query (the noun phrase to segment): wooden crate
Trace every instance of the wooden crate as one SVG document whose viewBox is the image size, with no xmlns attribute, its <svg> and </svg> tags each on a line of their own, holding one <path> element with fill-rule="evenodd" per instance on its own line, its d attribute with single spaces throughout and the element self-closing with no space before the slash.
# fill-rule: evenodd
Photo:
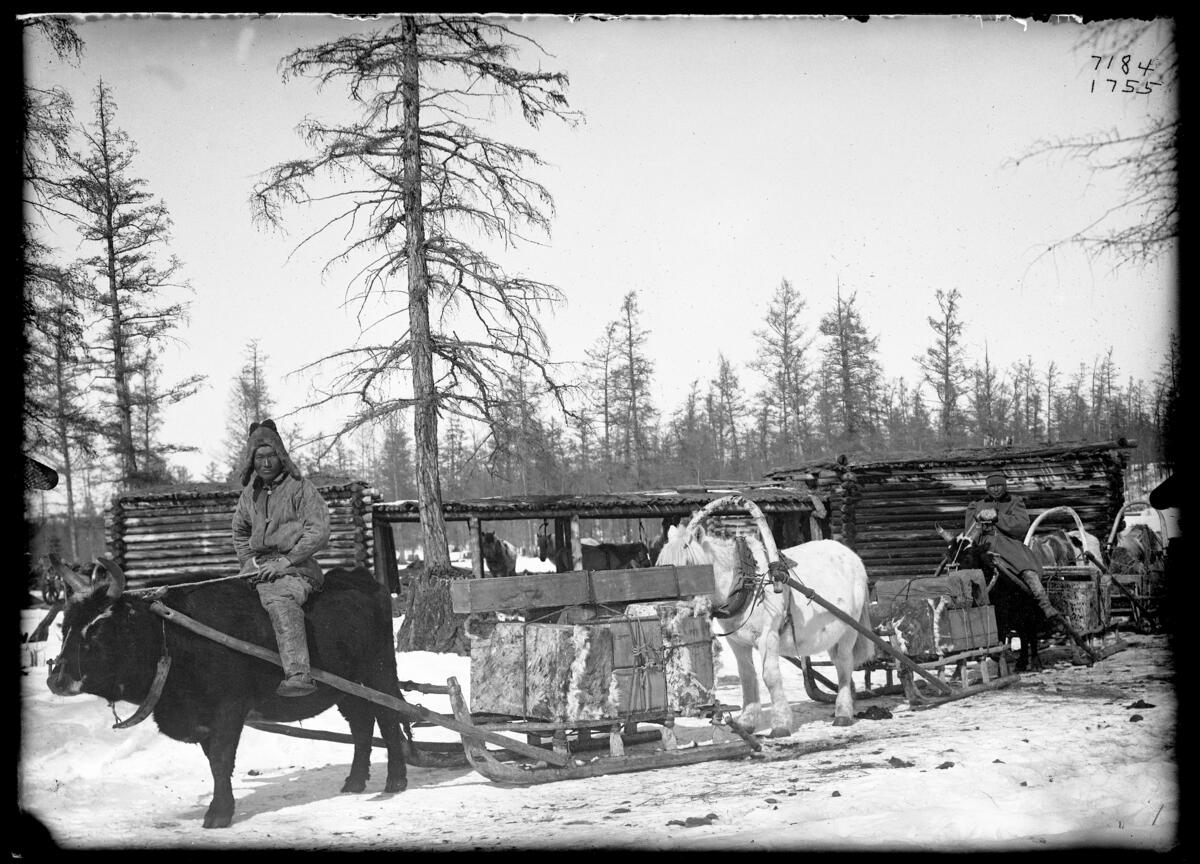
<svg viewBox="0 0 1200 864">
<path fill-rule="evenodd" d="M 988 604 L 987 581 L 982 571 L 977 569 L 964 569 L 945 573 L 939 576 L 921 576 L 904 579 L 881 579 L 874 582 L 873 587 L 874 599 L 885 612 L 894 602 L 907 602 L 929 598 L 945 598 L 945 604 L 950 607 L 962 607 L 983 606 Z"/>
<path fill-rule="evenodd" d="M 1000 643 L 994 607 L 989 605 L 964 608 L 954 608 L 929 598 L 922 600 L 893 604 L 888 612 L 872 609 L 872 621 L 879 619 L 878 632 L 887 637 L 893 646 L 910 657 L 930 657 L 943 656 L 973 649 L 995 646 Z"/>
<path fill-rule="evenodd" d="M 471 654 L 471 710 L 553 721 L 587 721 L 669 713 L 661 620 L 657 618 L 623 618 L 572 624 L 499 622 L 488 639 L 473 639 Z"/>
<path fill-rule="evenodd" d="M 632 617 L 656 616 L 661 624 L 668 708 L 677 716 L 700 716 L 702 707 L 715 702 L 714 639 L 711 628 L 711 603 L 707 597 L 698 597 L 688 601 L 665 602 L 650 604 L 630 604 L 625 610 L 625 614 Z"/>
</svg>

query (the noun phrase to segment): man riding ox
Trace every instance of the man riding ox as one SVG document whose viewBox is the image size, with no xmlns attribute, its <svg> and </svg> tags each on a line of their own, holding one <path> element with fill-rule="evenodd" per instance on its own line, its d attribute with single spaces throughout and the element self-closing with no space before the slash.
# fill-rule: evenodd
<svg viewBox="0 0 1200 864">
<path fill-rule="evenodd" d="M 314 484 L 303 477 L 290 458 L 272 419 L 251 424 L 241 479 L 243 487 L 232 521 L 233 542 L 240 565 L 240 574 L 249 578 L 270 618 L 275 633 L 285 675 L 276 693 L 282 697 L 304 696 L 317 689 L 311 677 L 303 605 L 311 593 L 322 589 L 324 575 L 314 555 L 325 547 L 330 537 L 329 509 Z"/>
<path fill-rule="evenodd" d="M 1000 577 L 1014 580 L 1029 592 L 1051 626 L 1058 626 L 1090 657 L 1092 653 L 1079 633 L 1051 602 L 1041 582 L 1042 567 L 1033 552 L 1022 542 L 1031 522 L 1022 498 L 1008 492 L 1006 476 L 1000 472 L 992 472 L 986 479 L 986 498 L 970 503 L 965 512 L 965 528 L 970 529 L 977 521 L 982 529 L 978 545 L 989 554 Z"/>
</svg>

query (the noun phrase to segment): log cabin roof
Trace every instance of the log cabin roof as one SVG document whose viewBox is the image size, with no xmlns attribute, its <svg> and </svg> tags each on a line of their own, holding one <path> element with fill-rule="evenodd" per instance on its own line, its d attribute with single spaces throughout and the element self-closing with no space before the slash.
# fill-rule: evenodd
<svg viewBox="0 0 1200 864">
<path fill-rule="evenodd" d="M 1078 515 L 1085 529 L 1098 537 L 1107 536 L 1124 499 L 1123 471 L 1128 449 L 1136 447 L 1136 441 L 1119 439 L 1108 441 L 962 449 L 932 454 L 888 458 L 842 457 L 833 466 L 838 477 L 829 490 L 831 506 L 838 538 L 855 550 L 867 566 L 869 578 L 909 578 L 932 573 L 945 553 L 945 545 L 934 526 L 960 526 L 967 503 L 982 497 L 987 474 L 998 469 L 1007 474 L 1009 490 L 1023 498 L 1031 518 L 1056 507 L 1069 507 Z M 813 477 L 814 471 L 828 472 L 831 463 L 816 463 L 772 471 L 766 476 L 780 482 Z M 1044 523 L 1046 528 L 1075 526 L 1068 516 L 1056 512 Z"/>
<path fill-rule="evenodd" d="M 840 474 L 848 470 L 858 473 L 873 471 L 900 471 L 944 468 L 949 469 L 978 467 L 984 470 L 1022 463 L 1053 462 L 1080 458 L 1095 457 L 1137 447 L 1137 441 L 1120 437 L 1114 440 L 1095 442 L 1065 442 L 1050 444 L 948 449 L 936 454 L 911 454 L 879 458 L 866 454 L 847 455 L 839 458 L 836 462 L 819 461 L 773 470 L 763 475 L 769 480 L 786 480 L 833 471 Z"/>
<path fill-rule="evenodd" d="M 454 522 L 474 517 L 488 521 L 562 517 L 576 515 L 587 518 L 608 518 L 686 515 L 715 499 L 734 493 L 746 495 L 766 513 L 807 512 L 813 510 L 813 491 L 803 484 L 764 484 L 760 481 L 737 482 L 698 486 L 682 486 L 671 489 L 580 495 L 542 495 L 487 497 L 443 502 L 444 517 Z M 391 521 L 416 521 L 419 513 L 417 500 L 405 500 L 375 503 L 374 516 Z"/>
<path fill-rule="evenodd" d="M 122 504 L 138 502 L 157 502 L 219 497 L 235 497 L 241 493 L 241 484 L 230 482 L 186 482 L 188 483 L 165 484 L 129 489 L 120 492 L 117 497 Z M 332 491 L 346 491 L 367 486 L 365 481 L 353 479 L 347 476 L 321 473 L 304 475 L 323 492 Z"/>
</svg>

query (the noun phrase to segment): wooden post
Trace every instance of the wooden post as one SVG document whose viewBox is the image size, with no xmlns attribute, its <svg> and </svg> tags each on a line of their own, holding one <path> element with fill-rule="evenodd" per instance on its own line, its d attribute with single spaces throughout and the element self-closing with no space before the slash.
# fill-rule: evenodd
<svg viewBox="0 0 1200 864">
<path fill-rule="evenodd" d="M 570 536 L 570 519 L 556 516 L 555 523 L 555 549 L 562 550 L 564 559 L 567 563 L 568 568 L 572 566 Z"/>
<path fill-rule="evenodd" d="M 400 585 L 393 532 L 391 523 L 381 518 L 373 519 L 374 551 L 374 571 L 376 580 L 388 588 L 389 593 L 396 594 L 400 593 Z"/>
<path fill-rule="evenodd" d="M 576 571 L 583 570 L 582 550 L 581 543 L 579 518 L 578 515 L 572 515 L 570 520 L 571 534 L 572 569 Z"/>
<path fill-rule="evenodd" d="M 469 537 L 468 541 L 472 555 L 472 565 L 473 577 L 477 579 L 483 578 L 481 523 L 478 517 L 472 515 L 468 520 Z"/>
<path fill-rule="evenodd" d="M 552 748 L 555 752 L 568 755 L 569 751 L 567 743 L 566 730 L 558 729 L 553 732 L 552 739 Z"/>
<path fill-rule="evenodd" d="M 672 717 L 663 722 L 662 728 L 661 739 L 665 750 L 673 750 L 677 748 L 677 742 L 674 730 L 675 721 Z"/>
<path fill-rule="evenodd" d="M 615 757 L 624 756 L 624 743 L 622 737 L 622 727 L 620 723 L 615 723 L 610 727 L 609 736 L 609 744 L 610 754 Z"/>
</svg>

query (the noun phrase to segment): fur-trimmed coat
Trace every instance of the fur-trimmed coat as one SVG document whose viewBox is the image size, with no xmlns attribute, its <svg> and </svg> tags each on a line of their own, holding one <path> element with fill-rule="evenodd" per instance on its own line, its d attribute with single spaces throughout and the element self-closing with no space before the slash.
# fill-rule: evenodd
<svg viewBox="0 0 1200 864">
<path fill-rule="evenodd" d="M 290 457 L 273 420 L 251 423 L 241 466 L 242 491 L 232 521 L 233 540 L 242 576 L 256 572 L 255 558 L 286 557 L 291 564 L 286 573 L 305 577 L 317 590 L 323 586 L 323 571 L 313 555 L 326 547 L 330 537 L 330 519 L 328 507 L 314 484 L 305 478 Z M 254 473 L 254 452 L 260 446 L 270 446 L 279 458 L 283 471 L 269 485 Z"/>
<path fill-rule="evenodd" d="M 267 487 L 257 476 L 242 489 L 233 518 L 233 540 L 242 575 L 252 574 L 256 569 L 253 558 L 282 553 L 292 565 L 288 572 L 303 576 L 319 589 L 323 583 L 323 571 L 313 555 L 326 547 L 330 537 L 330 519 L 328 507 L 314 484 L 309 480 L 295 477 L 285 472 Z"/>
<path fill-rule="evenodd" d="M 1010 493 L 1006 493 L 999 499 L 986 498 L 969 504 L 965 512 L 964 527 L 969 529 L 979 512 L 988 508 L 996 510 L 997 519 L 993 528 L 984 530 L 978 544 L 991 552 L 995 565 L 1014 575 L 1026 570 L 1031 570 L 1041 575 L 1042 568 L 1032 550 L 1024 545 L 1024 539 L 1031 523 L 1023 499 Z"/>
</svg>

